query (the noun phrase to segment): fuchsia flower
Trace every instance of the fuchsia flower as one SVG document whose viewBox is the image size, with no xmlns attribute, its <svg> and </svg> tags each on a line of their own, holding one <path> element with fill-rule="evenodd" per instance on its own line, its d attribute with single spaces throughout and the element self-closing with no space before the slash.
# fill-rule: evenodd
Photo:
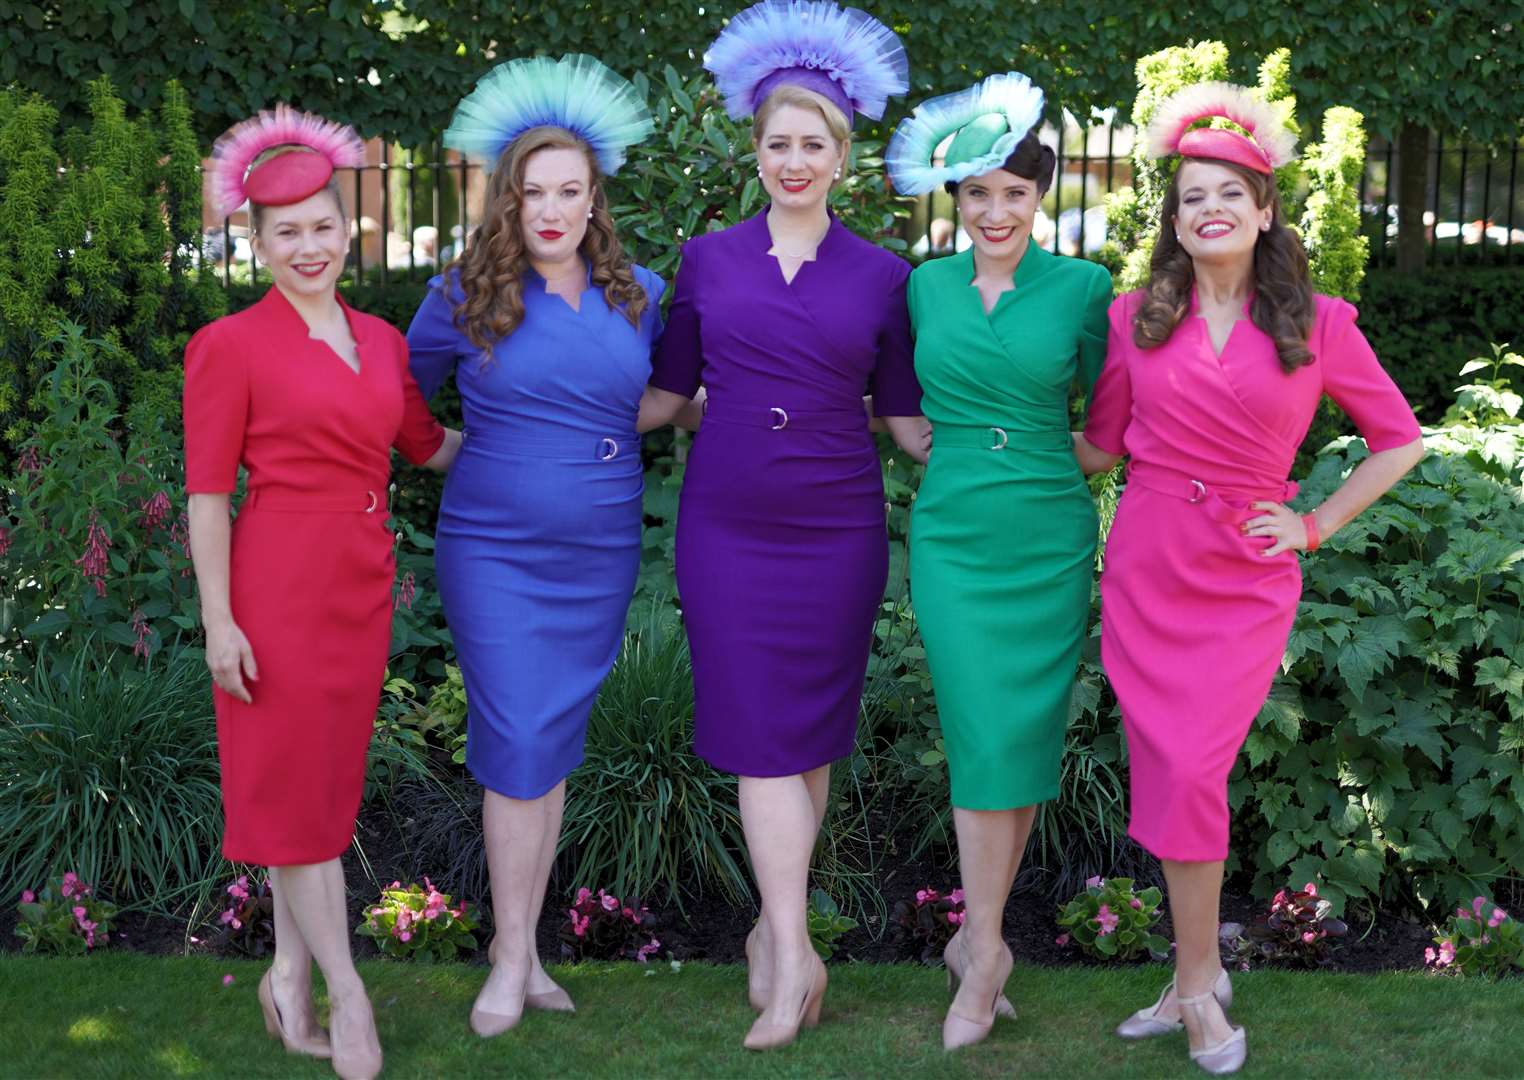
<svg viewBox="0 0 1524 1080">
<path fill-rule="evenodd" d="M 1141 902 L 1138 898 L 1134 897 L 1129 902 L 1131 908 L 1135 910 L 1141 910 L 1143 906 Z"/>
<path fill-rule="evenodd" d="M 964 903 L 964 890 L 960 887 L 952 890 L 948 895 L 947 899 L 955 904 L 960 904 Z"/>
<path fill-rule="evenodd" d="M 966 918 L 966 912 L 951 911 L 947 913 L 947 921 L 953 925 L 960 925 L 964 923 Z"/>
<path fill-rule="evenodd" d="M 1099 927 L 1098 934 L 1103 937 L 1114 932 L 1120 920 L 1118 916 L 1111 912 L 1108 905 L 1102 904 L 1099 909 L 1098 914 L 1095 920 Z"/>
<path fill-rule="evenodd" d="M 1302 934 L 1301 939 L 1303 943 L 1310 944 L 1316 941 L 1318 936 L 1317 934 L 1311 931 L 1307 931 Z"/>
<path fill-rule="evenodd" d="M 4 526 L 0 526 L 0 557 L 4 557 L 12 543 L 12 536 L 9 528 Z"/>
<path fill-rule="evenodd" d="M 659 952 L 661 945 L 660 941 L 656 938 L 652 937 L 649 943 L 640 947 L 637 949 L 636 958 L 640 963 L 646 963 L 650 956 Z"/>
<path fill-rule="evenodd" d="M 933 902 L 941 898 L 935 889 L 920 889 L 916 893 L 916 901 L 918 905 L 923 905 L 929 902 Z"/>
<path fill-rule="evenodd" d="M 416 585 L 415 574 L 411 571 L 407 571 L 404 576 L 399 587 L 398 597 L 394 605 L 394 610 L 399 607 L 411 609 L 416 595 Z"/>
<path fill-rule="evenodd" d="M 1481 896 L 1476 896 L 1472 903 L 1472 913 L 1479 922 L 1482 917 L 1482 912 L 1486 902 L 1485 898 Z"/>
<path fill-rule="evenodd" d="M 140 501 L 140 509 L 142 513 L 140 527 L 146 532 L 159 528 L 169 515 L 171 508 L 170 500 L 165 492 L 159 491 L 152 498 Z"/>
<path fill-rule="evenodd" d="M 233 974 L 224 974 L 222 978 L 222 986 L 227 987 L 232 986 L 235 980 Z"/>
<path fill-rule="evenodd" d="M 579 889 L 575 899 L 575 903 L 580 905 L 589 899 L 592 895 L 591 890 L 585 887 Z"/>
<path fill-rule="evenodd" d="M 589 925 L 589 917 L 580 915 L 574 907 L 568 910 L 575 936 L 580 937 L 584 937 Z"/>
<path fill-rule="evenodd" d="M 249 898 L 249 884 L 247 875 L 241 875 L 236 881 L 228 886 L 226 892 L 230 895 L 241 900 L 245 900 Z"/>
<path fill-rule="evenodd" d="M 1304 885 L 1303 891 L 1309 895 L 1315 897 L 1318 895 L 1315 883 L 1309 882 Z"/>
<path fill-rule="evenodd" d="M 618 910 L 621 906 L 618 898 L 607 894 L 601 889 L 599 893 L 600 904 L 605 911 L 612 912 Z"/>
<path fill-rule="evenodd" d="M 1092 876 L 1086 880 L 1085 884 L 1086 888 L 1098 887 L 1102 887 L 1104 883 L 1104 879 L 1099 876 Z"/>
<path fill-rule="evenodd" d="M 446 896 L 431 888 L 426 898 L 425 907 L 423 911 L 423 918 L 428 921 L 432 921 L 440 915 L 445 913 L 448 909 Z"/>
<path fill-rule="evenodd" d="M 24 889 L 21 894 L 20 903 L 27 904 L 34 903 L 36 898 L 34 892 L 29 889 Z"/>
<path fill-rule="evenodd" d="M 75 565 L 80 566 L 82 575 L 90 581 L 99 597 L 104 597 L 106 593 L 104 578 L 109 568 L 109 557 L 106 551 L 114 545 L 105 531 L 98 523 L 98 513 L 92 509 L 87 532 L 86 547 L 80 558 L 75 560 Z"/>
<path fill-rule="evenodd" d="M 1272 911 L 1280 911 L 1288 902 L 1288 898 L 1285 890 L 1281 889 L 1275 894 L 1272 904 Z"/>
<path fill-rule="evenodd" d="M 1055 945 L 1062 947 L 1067 946 L 1071 939 L 1070 934 L 1066 932 L 1055 938 Z"/>
<path fill-rule="evenodd" d="M 146 659 L 150 654 L 149 634 L 151 630 L 142 609 L 133 612 L 131 627 L 135 636 L 133 655 Z"/>
<path fill-rule="evenodd" d="M 1425 965 L 1431 965 L 1435 963 L 1437 956 L 1436 951 L 1431 947 L 1429 947 L 1424 950 Z"/>
<path fill-rule="evenodd" d="M 1489 928 L 1495 928 L 1500 925 L 1509 918 L 1508 913 L 1503 909 L 1499 907 L 1495 907 L 1488 919 L 1487 924 Z"/>
<path fill-rule="evenodd" d="M 1455 947 L 1453 942 L 1447 940 L 1440 943 L 1436 966 L 1441 967 L 1450 965 L 1455 960 Z"/>
</svg>

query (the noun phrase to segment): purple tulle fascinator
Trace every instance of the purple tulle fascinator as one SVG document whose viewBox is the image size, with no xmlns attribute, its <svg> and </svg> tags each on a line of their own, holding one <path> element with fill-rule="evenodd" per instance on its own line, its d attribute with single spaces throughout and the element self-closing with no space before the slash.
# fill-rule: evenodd
<svg viewBox="0 0 1524 1080">
<path fill-rule="evenodd" d="M 857 112 L 876 120 L 884 115 L 888 98 L 908 91 L 908 60 L 902 43 L 892 30 L 864 11 L 823 0 L 763 0 L 733 17 L 705 54 L 704 67 L 714 75 L 732 119 L 750 117 L 776 87 L 788 82 L 818 93 L 835 103 L 849 119 Z"/>
</svg>

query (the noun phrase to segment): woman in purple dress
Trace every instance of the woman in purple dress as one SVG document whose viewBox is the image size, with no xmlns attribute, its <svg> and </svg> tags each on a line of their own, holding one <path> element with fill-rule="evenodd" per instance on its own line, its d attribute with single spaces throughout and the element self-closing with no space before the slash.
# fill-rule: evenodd
<svg viewBox="0 0 1524 1080">
<path fill-rule="evenodd" d="M 750 1001 L 761 1013 L 743 1044 L 753 1050 L 785 1045 L 817 1019 L 827 977 L 806 936 L 806 891 L 810 858 L 825 810 L 831 762 L 851 752 L 876 611 L 888 576 L 882 476 L 863 396 L 912 458 L 925 459 L 905 297 L 907 264 L 848 231 L 826 208 L 830 190 L 846 165 L 853 111 L 881 116 L 888 94 L 905 92 L 907 60 L 895 34 L 862 12 L 826 3 L 774 0 L 736 15 L 706 56 L 734 117 L 753 114 L 759 173 L 772 205 L 755 218 L 687 242 L 642 414 L 642 429 L 668 419 L 704 386 L 708 403 L 684 479 L 676 541 L 677 574 L 695 677 L 695 751 L 716 767 L 739 775 L 739 809 L 762 900 L 761 916 L 747 943 Z"/>
</svg>

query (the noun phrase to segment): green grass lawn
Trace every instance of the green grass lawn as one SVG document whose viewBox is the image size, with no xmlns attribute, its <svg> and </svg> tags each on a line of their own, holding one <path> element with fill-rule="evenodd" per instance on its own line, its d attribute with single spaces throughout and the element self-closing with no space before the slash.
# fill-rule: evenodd
<svg viewBox="0 0 1524 1080">
<path fill-rule="evenodd" d="M 750 1022 L 741 968 L 703 965 L 584 965 L 555 972 L 579 1004 L 576 1016 L 532 1014 L 513 1032 L 487 1043 L 468 1032 L 465 1015 L 486 969 L 456 964 L 429 967 L 375 960 L 361 966 L 376 1009 L 389 1077 L 798 1077 L 926 1075 L 941 1077 L 1128 1077 L 1203 1076 L 1186 1060 L 1184 1035 L 1128 1045 L 1108 1034 L 1116 1022 L 1152 999 L 1169 974 L 1163 966 L 1122 970 L 1017 968 L 1007 990 L 1019 1013 L 979 1046 L 948 1056 L 940 1048 L 939 1025 L 946 1003 L 943 972 L 915 966 L 833 966 L 821 1027 L 804 1033 L 794 1047 L 760 1056 L 741 1050 L 741 1038 Z M 141 1076 L 331 1077 L 326 1064 L 287 1055 L 263 1032 L 255 992 L 263 964 L 203 957 L 167 958 L 105 954 L 79 960 L 7 956 L 0 960 L 0 1075 L 11 1077 L 132 1077 Z M 1524 978 L 1493 984 L 1408 974 L 1356 976 L 1266 972 L 1237 977 L 1235 1020 L 1248 1025 L 1250 1056 L 1244 1077 L 1508 1077 L 1524 1075 Z"/>
</svg>

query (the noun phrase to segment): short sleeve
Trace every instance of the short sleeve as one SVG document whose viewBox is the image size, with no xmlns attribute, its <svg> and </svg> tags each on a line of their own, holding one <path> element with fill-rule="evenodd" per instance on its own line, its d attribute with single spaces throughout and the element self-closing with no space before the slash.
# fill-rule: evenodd
<svg viewBox="0 0 1524 1080">
<path fill-rule="evenodd" d="M 403 397 L 403 414 L 401 426 L 393 444 L 406 460 L 415 465 L 420 465 L 431 458 L 445 441 L 445 430 L 428 409 L 427 402 L 410 370 L 408 346 L 400 339 L 397 343 L 400 359 L 398 367 Z"/>
<path fill-rule="evenodd" d="M 922 390 L 914 372 L 912 336 L 907 296 L 908 267 L 897 263 L 877 343 L 877 356 L 871 380 L 874 415 L 879 416 L 916 416 L 922 413 Z"/>
<path fill-rule="evenodd" d="M 221 494 L 234 492 L 247 429 L 250 400 L 246 361 L 241 349 L 226 347 L 217 322 L 200 329 L 191 339 L 186 347 L 183 401 L 187 493 Z"/>
<path fill-rule="evenodd" d="M 1128 364 L 1131 325 L 1129 294 L 1112 300 L 1108 313 L 1108 327 L 1103 363 L 1090 399 L 1084 436 L 1089 443 L 1108 454 L 1120 456 L 1125 453 L 1124 435 L 1131 421 L 1132 397 Z"/>
<path fill-rule="evenodd" d="M 409 326 L 406 337 L 408 364 L 415 387 L 424 399 L 431 398 L 451 374 L 464 347 L 469 343 L 454 322 L 454 303 L 447 293 L 444 277 L 436 277 L 430 281 L 431 288 Z"/>
<path fill-rule="evenodd" d="M 1357 310 L 1345 301 L 1330 298 L 1320 305 L 1319 318 L 1322 323 L 1318 353 L 1325 392 L 1352 418 L 1372 453 L 1408 444 L 1421 436 L 1419 425 L 1410 406 L 1393 380 L 1380 364 L 1364 335 L 1356 325 Z"/>
<path fill-rule="evenodd" d="M 661 300 L 666 291 L 666 282 L 658 275 L 643 268 L 637 268 L 638 279 L 647 293 L 647 305 L 642 314 L 642 322 L 646 325 L 653 348 L 664 335 L 664 321 L 661 314 Z"/>
<path fill-rule="evenodd" d="M 695 290 L 700 277 L 698 269 L 697 246 L 692 240 L 683 245 L 681 261 L 673 283 L 673 297 L 652 363 L 651 386 L 690 398 L 696 394 L 701 384 L 703 363 L 700 319 L 697 309 Z"/>
<path fill-rule="evenodd" d="M 1100 265 L 1088 264 L 1094 268 L 1086 291 L 1083 308 L 1080 314 L 1081 321 L 1078 348 L 1078 377 L 1087 396 L 1091 394 L 1104 365 L 1108 353 L 1109 325 L 1108 312 L 1113 296 L 1110 274 Z"/>
<path fill-rule="evenodd" d="M 924 275 L 918 267 L 909 276 L 906 287 L 906 305 L 913 340 L 918 334 L 918 329 L 920 321 L 920 312 L 922 285 Z"/>
</svg>

